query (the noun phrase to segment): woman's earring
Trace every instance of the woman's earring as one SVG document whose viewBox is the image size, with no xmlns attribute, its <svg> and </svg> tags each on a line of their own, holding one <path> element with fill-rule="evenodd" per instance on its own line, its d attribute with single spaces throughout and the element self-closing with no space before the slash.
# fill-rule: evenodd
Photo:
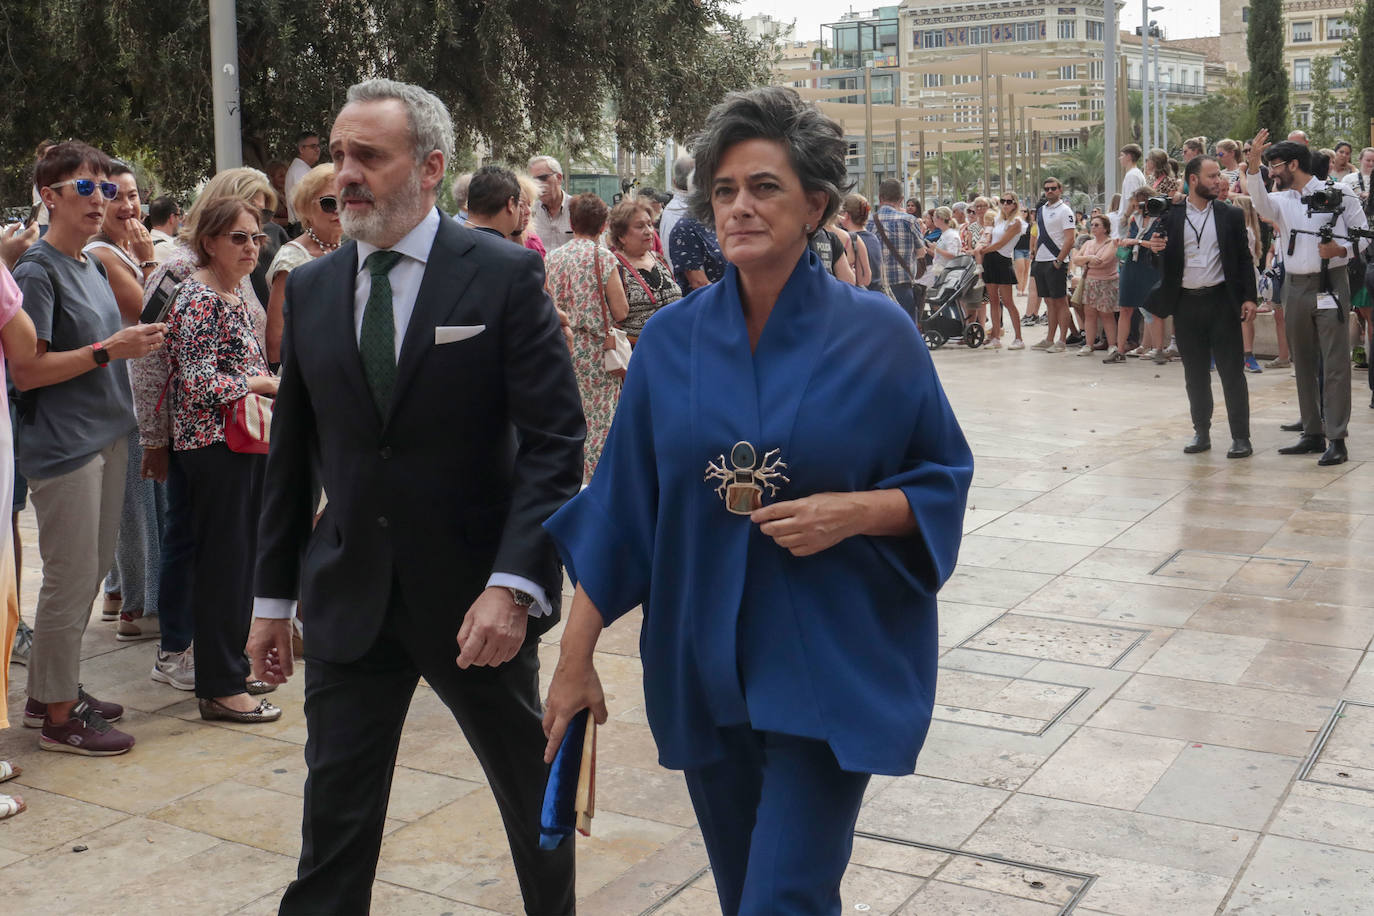
<svg viewBox="0 0 1374 916">
<path fill-rule="evenodd" d="M 812 225 L 809 223 L 805 223 L 804 228 L 807 235 L 811 234 L 812 230 Z"/>
</svg>

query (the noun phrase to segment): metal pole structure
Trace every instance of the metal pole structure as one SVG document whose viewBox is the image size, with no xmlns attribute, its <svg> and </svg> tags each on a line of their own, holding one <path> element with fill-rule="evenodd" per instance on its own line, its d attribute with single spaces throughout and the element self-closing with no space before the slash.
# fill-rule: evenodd
<svg viewBox="0 0 1374 916">
<path fill-rule="evenodd" d="M 997 108 L 997 141 L 999 172 L 998 189 L 999 194 L 1006 190 L 1006 151 L 1004 113 L 1006 105 L 1006 98 L 1003 93 L 1003 76 L 1000 72 L 996 78 Z M 991 194 L 991 187 L 985 188 L 985 193 Z"/>
<path fill-rule="evenodd" d="M 944 168 L 944 161 L 943 140 L 937 142 L 937 172 L 935 185 L 934 202 L 922 202 L 928 203 L 927 210 L 939 206 L 941 193 L 942 195 L 945 189 L 943 180 Z"/>
<path fill-rule="evenodd" d="M 1168 120 L 1167 97 L 1170 84 L 1166 84 L 1163 88 L 1161 93 L 1162 107 L 1162 130 L 1164 137 L 1164 142 L 1168 144 Z"/>
<path fill-rule="evenodd" d="M 209 0 L 209 19 L 212 91 L 214 110 L 214 135 L 217 172 L 242 166 L 242 150 L 235 0 Z"/>
<path fill-rule="evenodd" d="M 1123 137 L 1129 142 L 1131 138 L 1129 115 L 1128 69 L 1126 60 L 1123 54 L 1120 60 L 1118 70 L 1118 96 L 1116 101 Z"/>
<path fill-rule="evenodd" d="M 918 132 L 918 157 L 919 191 L 915 196 L 921 200 L 923 205 L 927 198 L 925 166 L 925 131 L 922 130 Z"/>
<path fill-rule="evenodd" d="M 894 169 L 894 177 L 900 181 L 905 193 L 909 197 L 910 183 L 910 178 L 906 160 L 903 151 L 903 143 L 904 139 L 902 119 L 898 118 L 894 124 L 894 154 L 895 158 Z M 904 94 L 902 90 L 905 78 L 898 70 L 890 73 L 890 78 L 892 89 L 892 103 L 901 107 Z"/>
<path fill-rule="evenodd" d="M 865 62 L 864 75 L 865 99 L 865 142 L 864 155 L 865 189 L 869 197 L 875 198 L 876 188 L 874 183 L 873 126 L 872 78 L 873 64 L 872 59 Z"/>
<path fill-rule="evenodd" d="M 1146 156 L 1153 147 L 1153 135 L 1151 131 L 1151 113 L 1152 105 L 1149 88 L 1150 84 L 1149 77 L 1150 54 L 1149 49 L 1150 38 L 1149 19 L 1149 0 L 1142 0 L 1142 18 L 1141 23 L 1142 50 L 1140 67 L 1142 100 L 1142 131 L 1141 136 Z"/>
<path fill-rule="evenodd" d="M 1106 197 L 1109 202 L 1113 188 L 1119 187 L 1117 173 L 1118 159 L 1117 112 L 1116 95 L 1117 55 L 1116 44 L 1118 36 L 1117 21 L 1117 10 L 1115 0 L 1108 0 L 1104 5 L 1104 53 L 1102 65 L 1103 85 L 1104 156 L 1106 168 L 1105 181 Z"/>
<path fill-rule="evenodd" d="M 1163 113 L 1162 94 L 1160 82 L 1161 71 L 1159 58 L 1162 35 L 1156 34 L 1154 44 L 1154 73 L 1155 85 L 1154 98 L 1158 107 L 1156 117 L 1154 118 L 1155 128 L 1158 135 L 1158 141 L 1155 145 L 1159 148 L 1167 149 L 1167 138 L 1164 134 L 1162 127 L 1163 121 Z M 1155 28 L 1155 23 L 1151 22 L 1151 27 Z"/>
<path fill-rule="evenodd" d="M 988 50 L 984 47 L 980 52 L 981 122 L 982 120 L 983 173 L 982 194 L 990 193 L 990 152 L 989 145 L 990 135 L 989 92 L 988 85 L 990 76 Z"/>
</svg>

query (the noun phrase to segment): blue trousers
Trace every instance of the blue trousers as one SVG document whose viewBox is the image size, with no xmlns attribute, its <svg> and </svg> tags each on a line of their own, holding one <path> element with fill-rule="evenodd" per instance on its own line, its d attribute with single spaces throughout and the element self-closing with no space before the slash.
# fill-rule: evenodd
<svg viewBox="0 0 1374 916">
<path fill-rule="evenodd" d="M 161 620 L 161 649 L 166 652 L 182 652 L 191 645 L 194 634 L 194 616 L 192 593 L 196 547 L 190 487 L 183 467 L 175 461 L 170 461 L 166 486 L 166 513 L 160 549 L 159 592 L 159 609 Z"/>
<path fill-rule="evenodd" d="M 816 916 L 841 913 L 840 884 L 852 851 L 853 833 L 870 774 L 842 771 L 827 743 L 739 726 L 722 730 L 727 751 L 725 759 L 684 773 L 704 839 L 724 916 L 755 916 L 785 914 Z"/>
</svg>

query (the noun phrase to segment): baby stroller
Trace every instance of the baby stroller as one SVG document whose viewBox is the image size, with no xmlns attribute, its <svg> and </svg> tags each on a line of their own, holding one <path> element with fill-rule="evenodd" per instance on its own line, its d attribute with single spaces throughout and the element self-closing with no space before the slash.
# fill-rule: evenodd
<svg viewBox="0 0 1374 916">
<path fill-rule="evenodd" d="M 919 327 L 929 349 L 937 349 L 953 338 L 961 338 L 967 347 L 974 348 L 983 345 L 985 333 L 980 323 L 971 322 L 970 318 L 984 299 L 984 284 L 974 258 L 970 255 L 961 255 L 952 259 L 939 275 L 935 283 L 928 291 L 922 306 Z"/>
</svg>

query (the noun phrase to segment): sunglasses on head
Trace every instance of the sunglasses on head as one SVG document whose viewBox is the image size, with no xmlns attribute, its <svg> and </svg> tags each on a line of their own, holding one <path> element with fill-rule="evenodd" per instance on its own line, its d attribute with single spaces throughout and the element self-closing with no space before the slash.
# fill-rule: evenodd
<svg viewBox="0 0 1374 916">
<path fill-rule="evenodd" d="M 78 195 L 82 197 L 91 197 L 99 187 L 101 195 L 107 200 L 112 200 L 118 195 L 118 188 L 116 184 L 108 181 L 98 182 L 93 179 L 71 179 L 49 185 L 50 188 L 57 189 L 70 185 L 74 186 Z"/>
<path fill-rule="evenodd" d="M 338 210 L 338 197 L 330 195 L 319 198 L 317 202 L 322 212 L 329 214 L 335 214 Z"/>
<path fill-rule="evenodd" d="M 251 241 L 255 245 L 260 246 L 267 240 L 268 236 L 264 233 L 250 233 L 240 230 L 236 230 L 225 233 L 225 237 L 229 238 L 233 244 L 241 246 Z"/>
</svg>

